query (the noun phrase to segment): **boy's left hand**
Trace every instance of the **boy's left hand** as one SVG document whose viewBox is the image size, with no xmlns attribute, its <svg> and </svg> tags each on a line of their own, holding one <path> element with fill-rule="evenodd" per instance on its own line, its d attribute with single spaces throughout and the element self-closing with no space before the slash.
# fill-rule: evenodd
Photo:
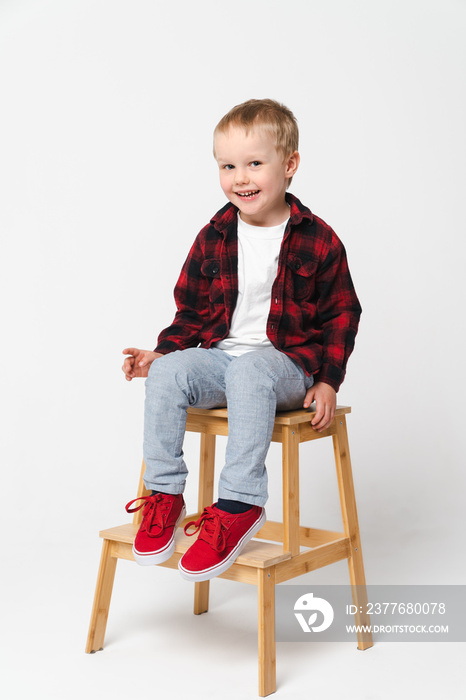
<svg viewBox="0 0 466 700">
<path fill-rule="evenodd" d="M 335 416 L 336 404 L 336 392 L 330 385 L 323 382 L 316 382 L 307 392 L 302 406 L 308 409 L 312 402 L 316 401 L 316 414 L 311 423 L 312 427 L 319 432 L 321 432 L 330 426 Z"/>
</svg>

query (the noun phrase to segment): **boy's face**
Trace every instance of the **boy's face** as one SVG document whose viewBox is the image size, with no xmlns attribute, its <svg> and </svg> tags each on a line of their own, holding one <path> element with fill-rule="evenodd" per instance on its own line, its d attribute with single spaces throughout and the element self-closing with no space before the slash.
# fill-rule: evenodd
<svg viewBox="0 0 466 700">
<path fill-rule="evenodd" d="M 289 209 L 285 199 L 287 184 L 296 171 L 299 164 L 299 153 L 295 152 L 285 160 L 276 149 L 274 136 L 266 129 L 259 126 L 250 129 L 248 133 L 242 128 L 232 126 L 227 132 L 215 134 L 214 147 L 215 156 L 219 166 L 221 187 L 229 200 L 240 209 L 242 220 L 249 224 L 259 226 L 275 226 L 286 220 L 289 214 Z"/>
</svg>

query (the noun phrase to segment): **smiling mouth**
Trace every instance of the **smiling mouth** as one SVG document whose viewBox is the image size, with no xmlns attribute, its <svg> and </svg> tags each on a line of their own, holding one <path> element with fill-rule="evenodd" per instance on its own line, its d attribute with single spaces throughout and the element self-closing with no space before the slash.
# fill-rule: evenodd
<svg viewBox="0 0 466 700">
<path fill-rule="evenodd" d="M 257 195 L 261 191 L 257 190 L 253 190 L 255 191 L 241 192 L 236 192 L 237 195 L 242 198 L 246 199 L 251 198 Z"/>
</svg>

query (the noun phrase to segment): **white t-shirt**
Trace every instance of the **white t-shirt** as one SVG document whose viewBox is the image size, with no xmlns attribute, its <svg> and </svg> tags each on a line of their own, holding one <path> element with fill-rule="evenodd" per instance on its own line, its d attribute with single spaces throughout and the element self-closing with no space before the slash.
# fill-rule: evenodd
<svg viewBox="0 0 466 700">
<path fill-rule="evenodd" d="M 238 296 L 228 337 L 216 343 L 216 346 L 232 355 L 237 356 L 256 349 L 272 346 L 266 334 L 266 326 L 271 304 L 271 289 L 277 275 L 279 255 L 287 220 L 281 224 L 273 227 L 258 227 L 247 224 L 238 216 Z"/>
</svg>

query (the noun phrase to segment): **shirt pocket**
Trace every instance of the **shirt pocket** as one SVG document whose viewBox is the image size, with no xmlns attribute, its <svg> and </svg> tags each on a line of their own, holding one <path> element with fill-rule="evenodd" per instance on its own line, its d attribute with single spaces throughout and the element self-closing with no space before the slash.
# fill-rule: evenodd
<svg viewBox="0 0 466 700">
<path fill-rule="evenodd" d="M 292 255 L 287 260 L 287 266 L 285 286 L 287 295 L 297 300 L 302 300 L 306 299 L 311 300 L 314 295 L 315 289 L 315 281 L 318 264 L 315 260 L 302 256 Z"/>
<path fill-rule="evenodd" d="M 224 297 L 223 286 L 221 276 L 221 263 L 220 259 L 207 259 L 202 263 L 201 272 L 207 279 L 209 284 L 209 301 L 213 304 L 224 304 Z"/>
</svg>

